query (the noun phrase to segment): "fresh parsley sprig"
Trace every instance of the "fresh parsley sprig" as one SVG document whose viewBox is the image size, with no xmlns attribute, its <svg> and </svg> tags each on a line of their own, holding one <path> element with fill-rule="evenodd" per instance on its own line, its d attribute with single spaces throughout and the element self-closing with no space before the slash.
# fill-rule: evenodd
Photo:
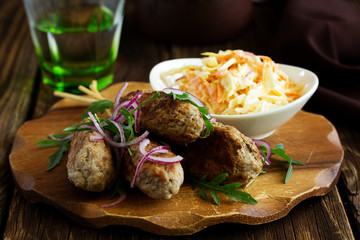
<svg viewBox="0 0 360 240">
<path fill-rule="evenodd" d="M 223 185 L 220 184 L 227 178 L 228 174 L 224 173 L 217 176 L 211 181 L 206 181 L 204 175 L 201 179 L 196 179 L 189 176 L 188 177 L 193 183 L 192 189 L 195 190 L 197 185 L 199 188 L 199 192 L 201 197 L 206 201 L 208 201 L 208 197 L 206 191 L 207 190 L 209 191 L 216 205 L 220 205 L 220 201 L 217 192 L 221 193 L 229 197 L 236 202 L 239 200 L 245 203 L 250 204 L 256 204 L 257 202 L 250 194 L 237 189 L 243 184 L 237 182 Z"/>
</svg>

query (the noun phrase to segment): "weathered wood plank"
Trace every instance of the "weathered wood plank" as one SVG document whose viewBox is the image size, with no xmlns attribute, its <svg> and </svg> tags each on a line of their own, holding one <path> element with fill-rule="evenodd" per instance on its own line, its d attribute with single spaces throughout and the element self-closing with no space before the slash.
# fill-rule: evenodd
<svg viewBox="0 0 360 240">
<path fill-rule="evenodd" d="M 352 124 L 344 123 L 338 123 L 339 129 L 339 136 L 342 142 L 343 147 L 344 151 L 344 163 L 342 169 L 342 173 L 340 179 L 343 187 L 344 197 L 349 209 L 348 211 L 351 216 L 348 218 L 353 222 L 351 222 L 354 229 L 354 234 L 358 237 L 360 237 L 360 144 L 359 146 L 360 138 L 360 129 L 357 122 Z"/>
<path fill-rule="evenodd" d="M 10 177 L 8 170 L 8 156 L 16 130 L 26 118 L 28 114 L 33 118 L 41 117 L 56 100 L 46 86 L 39 85 L 39 91 L 33 109 L 30 107 L 36 77 L 37 71 L 37 64 L 27 27 L 21 1 L 0 1 L 0 115 L 3 119 L 0 126 L 0 231 L 5 226 L 12 186 L 9 185 Z M 222 224 L 211 227 L 189 237 L 180 237 L 185 239 L 261 239 L 353 239 L 352 235 L 341 200 L 336 188 L 326 196 L 309 199 L 299 204 L 284 218 L 271 223 L 255 226 L 251 226 L 236 224 Z M 258 6 L 251 23 L 254 28 L 233 42 L 199 46 L 191 46 L 175 45 L 159 42 L 154 42 L 141 35 L 134 24 L 135 20 L 131 15 L 132 8 L 131 3 L 126 20 L 120 46 L 120 52 L 116 67 L 115 82 L 128 81 L 145 81 L 152 66 L 158 62 L 166 59 L 180 57 L 198 57 L 201 52 L 208 51 L 216 51 L 220 49 L 244 49 L 260 53 L 265 52 L 269 46 L 263 45 L 262 40 L 258 40 L 258 36 L 268 36 L 273 33 L 267 26 L 272 24 L 274 16 L 266 10 L 269 6 Z M 137 239 L 179 239 L 174 237 L 159 236 L 132 228 L 120 226 L 108 227 L 100 230 L 84 227 L 70 220 L 57 210 L 44 204 L 30 204 L 16 190 L 11 205 L 4 235 L 5 239 Z M 351 207 L 350 213 L 354 215 L 359 224 L 359 129 L 352 129 L 345 126 L 338 129 L 345 151 L 345 162 L 341 179 L 347 187 L 350 203 L 357 207 Z M 350 176 L 358 176 L 354 179 Z"/>
<path fill-rule="evenodd" d="M 33 92 L 34 81 L 37 67 L 36 59 L 34 57 L 34 51 L 26 23 L 26 18 L 24 10 L 19 4 L 20 1 L 2 1 L 0 4 L 0 14 L 1 18 L 0 25 L 0 111 L 1 120 L 0 127 L 0 225 L 0 233 L 3 231 L 8 213 L 8 208 L 12 194 L 12 188 L 11 179 L 8 162 L 8 157 L 15 134 L 18 128 L 25 120 L 31 104 L 31 99 Z"/>
<path fill-rule="evenodd" d="M 336 188 L 324 197 L 317 197 L 309 199 L 301 203 L 288 214 L 285 218 L 266 224 L 260 225 L 222 224 L 210 227 L 189 237 L 161 236 L 149 233 L 133 228 L 122 226 L 113 226 L 100 229 L 94 229 L 85 227 L 71 221 L 60 212 L 54 208 L 43 204 L 32 204 L 26 200 L 16 191 L 10 210 L 8 226 L 4 235 L 5 239 L 131 239 L 221 239 L 311 239 L 354 239 L 347 222 L 346 216 Z"/>
</svg>

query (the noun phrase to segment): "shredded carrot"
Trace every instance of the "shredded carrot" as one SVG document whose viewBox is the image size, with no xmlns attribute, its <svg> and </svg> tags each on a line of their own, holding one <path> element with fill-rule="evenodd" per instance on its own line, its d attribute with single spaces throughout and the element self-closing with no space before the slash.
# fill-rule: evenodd
<svg viewBox="0 0 360 240">
<path fill-rule="evenodd" d="M 208 52 L 201 54 L 205 56 L 202 60 L 203 66 L 186 66 L 182 68 L 168 71 L 167 74 L 174 74 L 181 73 L 184 75 L 176 80 L 176 84 L 180 89 L 188 91 L 200 99 L 206 106 L 211 113 L 220 114 L 243 114 L 259 110 L 270 109 L 280 106 L 280 104 L 286 104 L 300 97 L 299 91 L 301 87 L 292 82 L 290 82 L 286 74 L 279 70 L 278 66 L 269 56 L 256 55 L 250 52 L 239 50 L 227 50 L 216 53 Z M 263 107 L 256 107 L 261 105 Z"/>
</svg>

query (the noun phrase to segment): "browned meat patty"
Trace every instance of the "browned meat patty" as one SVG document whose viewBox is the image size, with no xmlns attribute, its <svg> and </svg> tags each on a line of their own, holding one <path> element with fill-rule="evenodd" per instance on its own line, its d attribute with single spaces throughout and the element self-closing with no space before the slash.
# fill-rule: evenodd
<svg viewBox="0 0 360 240">
<path fill-rule="evenodd" d="M 193 142 L 199 138 L 203 131 L 204 121 L 200 112 L 199 109 L 187 101 L 175 100 L 170 96 L 166 96 L 155 99 L 146 104 L 141 108 L 140 123 L 141 132 L 147 130 L 151 133 L 159 137 L 166 142 L 180 145 L 184 145 Z M 155 92 L 145 92 L 137 103 L 141 103 L 151 98 Z M 138 92 L 132 92 L 122 98 L 122 101 L 130 99 Z"/>
<path fill-rule="evenodd" d="M 252 140 L 241 133 L 234 127 L 215 122 L 214 124 L 214 131 L 211 132 L 210 136 L 205 139 L 200 139 L 193 143 L 192 143 L 185 147 L 178 147 L 173 149 L 176 153 L 181 155 L 184 159 L 182 162 L 185 172 L 187 172 L 191 175 L 198 178 L 205 176 L 210 180 L 222 173 L 228 173 L 228 182 L 236 181 L 245 184 L 252 180 L 262 168 L 262 157 L 257 147 Z"/>
<path fill-rule="evenodd" d="M 183 169 L 180 163 L 164 164 L 146 160 L 141 167 L 135 186 L 145 194 L 154 199 L 168 199 L 172 197 L 172 195 L 177 194 L 184 180 L 184 174 Z M 132 156 L 126 150 L 122 162 L 122 175 L 130 182 L 132 181 L 138 164 L 143 156 L 140 152 L 138 144 L 131 146 Z M 170 151 L 166 153 L 160 153 L 154 154 L 154 156 L 163 157 L 175 157 L 176 155 Z M 148 151 L 161 145 L 153 141 L 150 141 L 145 150 Z"/>
<path fill-rule="evenodd" d="M 83 131 L 79 132 L 76 132 L 72 138 L 68 156 L 67 168 L 69 180 L 77 187 L 88 191 L 99 192 L 104 190 L 113 180 L 115 174 L 113 158 L 112 158 L 110 146 L 103 141 L 91 141 L 90 136 L 94 133 L 87 131 Z"/>
</svg>

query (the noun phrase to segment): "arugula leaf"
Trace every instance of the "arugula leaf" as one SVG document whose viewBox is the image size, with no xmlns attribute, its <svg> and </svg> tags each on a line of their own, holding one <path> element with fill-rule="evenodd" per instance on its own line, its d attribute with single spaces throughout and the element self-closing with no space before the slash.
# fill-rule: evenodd
<svg viewBox="0 0 360 240">
<path fill-rule="evenodd" d="M 68 133 L 64 133 L 60 134 L 52 134 L 53 137 L 58 138 L 63 138 L 68 136 L 70 134 Z M 48 139 L 51 139 L 49 136 Z"/>
<path fill-rule="evenodd" d="M 50 161 L 50 162 L 46 170 L 49 171 L 58 165 L 60 162 L 64 153 L 68 150 L 69 146 L 68 141 L 64 142 L 62 142 L 62 144 L 58 150 L 56 151 L 49 157 Z"/>
<path fill-rule="evenodd" d="M 290 157 L 285 154 L 284 146 L 282 143 L 275 145 L 276 149 L 271 149 L 271 153 L 279 156 L 286 160 L 289 164 L 289 166 L 286 175 L 285 179 L 285 183 L 287 183 L 289 180 L 292 174 L 293 170 L 292 164 L 302 165 L 306 165 L 303 162 L 291 159 Z"/>
<path fill-rule="evenodd" d="M 133 139 L 135 135 L 134 131 L 133 126 L 135 122 L 133 115 L 135 111 L 147 103 L 157 98 L 165 96 L 172 95 L 174 99 L 187 100 L 192 104 L 198 107 L 203 116 L 206 126 L 206 134 L 203 138 L 207 137 L 213 129 L 213 127 L 210 121 L 206 116 L 210 114 L 205 107 L 201 107 L 194 103 L 190 98 L 188 93 L 180 94 L 182 95 L 172 93 L 168 94 L 160 94 L 160 92 L 156 92 L 151 98 L 145 101 L 138 105 L 131 113 L 126 108 L 122 108 L 119 112 L 125 116 L 125 120 L 121 123 L 125 133 L 125 137 L 129 142 Z M 110 108 L 114 103 L 108 100 L 100 100 L 92 103 L 85 111 L 82 116 L 82 120 L 88 117 L 88 112 L 91 112 L 96 118 L 97 122 L 106 122 L 102 126 L 103 129 L 109 131 L 112 136 L 119 134 L 117 127 L 110 121 L 106 119 L 100 119 L 97 117 L 97 113 L 103 114 L 105 110 Z M 69 144 L 70 140 L 66 140 L 60 141 L 58 140 L 49 139 L 40 141 L 36 144 L 41 147 L 60 147 L 54 154 L 50 156 L 50 163 L 47 170 L 51 170 L 58 165 L 64 153 L 69 148 Z M 87 122 L 84 122 L 68 127 L 63 130 L 67 134 L 58 134 L 53 136 L 57 138 L 63 138 L 69 133 L 81 131 L 88 131 L 92 129 L 88 128 L 79 128 L 79 126 L 86 125 L 94 126 L 94 124 L 91 120 Z M 131 151 L 129 147 L 128 149 L 131 155 Z"/>
<path fill-rule="evenodd" d="M 155 92 L 153 96 L 149 99 L 145 101 L 140 104 L 133 110 L 132 110 L 131 114 L 133 114 L 136 110 L 140 108 L 149 102 L 160 97 L 164 96 L 166 95 L 162 95 L 158 92 Z"/>
<path fill-rule="evenodd" d="M 84 122 L 77 124 L 74 125 L 66 128 L 62 130 L 65 132 L 70 132 L 83 131 L 87 131 L 91 129 L 88 128 L 84 128 L 78 129 L 79 126 L 85 125 L 89 125 L 94 126 L 93 122 L 89 121 L 91 122 Z"/>
<path fill-rule="evenodd" d="M 104 130 L 108 130 L 110 133 L 111 134 L 116 135 L 120 135 L 120 133 L 118 129 L 115 125 L 114 123 L 109 120 L 106 119 L 103 121 L 107 123 L 105 124 L 104 124 L 103 128 Z"/>
<path fill-rule="evenodd" d="M 135 134 L 133 127 L 135 120 L 132 114 L 124 107 L 123 107 L 121 111 L 120 109 L 120 113 L 124 115 L 126 120 L 124 120 L 123 125 L 127 119 L 128 125 L 127 131 L 128 129 L 127 136 L 128 134 L 127 140 L 130 141 L 134 138 Z"/>
<path fill-rule="evenodd" d="M 93 102 L 91 104 L 85 111 L 82 116 L 82 120 L 86 118 L 88 115 L 89 110 L 92 114 L 100 113 L 103 114 L 105 110 L 110 108 L 114 103 L 111 101 L 104 99 L 105 100 L 101 100 Z"/>
<path fill-rule="evenodd" d="M 209 118 L 207 117 L 209 114 L 208 110 L 204 107 L 197 105 L 190 97 L 188 92 L 185 92 L 181 94 L 177 94 L 173 92 L 171 92 L 167 94 L 161 94 L 158 92 L 156 92 L 149 100 L 145 101 L 142 103 L 131 112 L 132 115 L 136 110 L 144 105 L 149 102 L 157 98 L 159 98 L 165 96 L 172 96 L 174 100 L 179 99 L 179 100 L 188 101 L 193 105 L 197 107 L 202 115 L 203 118 L 205 123 L 206 129 L 206 131 L 205 136 L 200 136 L 200 138 L 205 138 L 209 136 L 210 132 L 214 129 Z"/>
<path fill-rule="evenodd" d="M 201 179 L 196 179 L 189 176 L 188 177 L 193 183 L 192 189 L 195 190 L 197 185 L 199 188 L 199 192 L 201 197 L 206 201 L 209 201 L 206 193 L 206 189 L 208 189 L 216 205 L 220 205 L 220 201 L 217 192 L 219 192 L 229 197 L 236 202 L 239 200 L 245 203 L 252 204 L 256 204 L 257 202 L 250 194 L 242 191 L 237 190 L 241 185 L 241 183 L 232 183 L 224 185 L 219 185 L 227 178 L 228 174 L 224 173 L 219 175 L 211 181 L 207 182 L 204 175 Z"/>
<path fill-rule="evenodd" d="M 214 129 L 209 118 L 207 117 L 209 114 L 208 110 L 205 107 L 197 105 L 190 97 L 188 92 L 185 92 L 181 94 L 175 94 L 173 91 L 166 95 L 172 95 L 174 100 L 178 99 L 180 100 L 184 100 L 188 101 L 193 105 L 197 107 L 202 115 L 206 128 L 205 136 L 200 136 L 200 138 L 207 138 L 210 134 L 210 132 Z"/>
<path fill-rule="evenodd" d="M 289 164 L 289 165 L 286 175 L 285 179 L 285 183 L 287 183 L 289 180 L 291 176 L 293 171 L 292 164 Z"/>
<path fill-rule="evenodd" d="M 36 143 L 37 146 L 42 147 L 59 147 L 64 144 L 63 143 L 62 141 L 61 141 L 50 139 L 48 140 L 43 140 Z"/>
</svg>

